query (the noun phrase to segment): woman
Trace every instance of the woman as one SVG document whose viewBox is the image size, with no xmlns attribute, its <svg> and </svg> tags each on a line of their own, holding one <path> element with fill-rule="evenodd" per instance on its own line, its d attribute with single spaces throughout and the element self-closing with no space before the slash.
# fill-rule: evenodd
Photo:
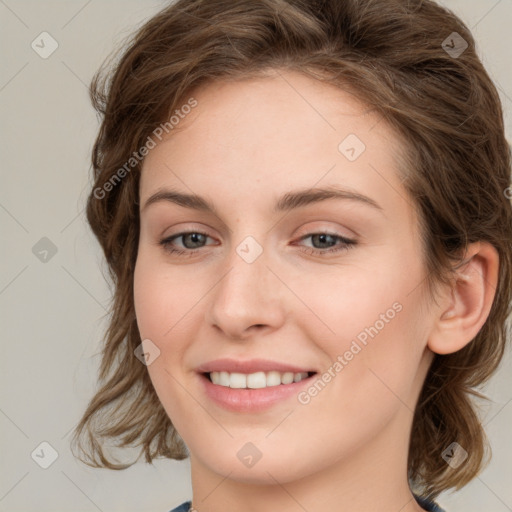
<svg viewBox="0 0 512 512">
<path fill-rule="evenodd" d="M 92 84 L 93 101 L 104 119 L 93 151 L 95 181 L 87 207 L 88 220 L 105 253 L 115 285 L 113 313 L 106 337 L 100 376 L 101 385 L 74 433 L 89 465 L 121 470 L 131 464 L 114 463 L 102 444 L 108 439 L 121 440 L 120 446 L 141 445 L 148 463 L 155 457 L 190 458 L 193 498 L 176 509 L 202 512 L 283 510 L 440 511 L 434 499 L 441 491 L 466 485 L 484 466 L 485 435 L 470 397 L 492 374 L 503 356 L 512 290 L 512 211 L 510 201 L 510 160 L 498 94 L 476 54 L 471 33 L 455 15 L 431 1 L 379 0 L 366 1 L 179 0 L 150 19 L 137 33 L 119 61 L 98 74 Z"/>
</svg>

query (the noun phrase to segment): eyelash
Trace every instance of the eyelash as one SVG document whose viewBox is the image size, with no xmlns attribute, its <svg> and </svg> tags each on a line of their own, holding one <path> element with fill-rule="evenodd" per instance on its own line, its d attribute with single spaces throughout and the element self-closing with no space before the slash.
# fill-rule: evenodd
<svg viewBox="0 0 512 512">
<path fill-rule="evenodd" d="M 322 256 L 326 254 L 333 254 L 348 250 L 358 244 L 356 241 L 349 239 L 337 234 L 328 232 L 312 232 L 300 238 L 301 241 L 316 235 L 327 235 L 339 240 L 343 243 L 337 247 L 325 249 L 305 248 L 302 246 L 301 251 L 311 255 Z M 208 234 L 200 231 L 195 230 L 195 231 L 182 232 L 167 238 L 160 240 L 159 244 L 163 247 L 166 252 L 175 255 L 188 257 L 192 256 L 202 249 L 177 249 L 171 246 L 172 241 L 178 238 L 191 234 L 199 234 L 204 236 L 210 238 Z"/>
</svg>

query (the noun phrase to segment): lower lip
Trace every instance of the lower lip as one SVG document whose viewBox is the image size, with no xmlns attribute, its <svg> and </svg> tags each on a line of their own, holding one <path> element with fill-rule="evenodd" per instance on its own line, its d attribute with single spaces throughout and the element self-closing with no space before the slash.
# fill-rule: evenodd
<svg viewBox="0 0 512 512">
<path fill-rule="evenodd" d="M 203 384 L 206 395 L 213 401 L 225 409 L 235 412 L 259 412 L 267 409 L 280 402 L 298 394 L 302 388 L 310 384 L 311 380 L 315 375 L 304 379 L 296 383 L 286 384 L 282 384 L 265 388 L 253 389 L 239 389 L 213 384 L 205 374 L 200 374 L 200 378 Z"/>
</svg>

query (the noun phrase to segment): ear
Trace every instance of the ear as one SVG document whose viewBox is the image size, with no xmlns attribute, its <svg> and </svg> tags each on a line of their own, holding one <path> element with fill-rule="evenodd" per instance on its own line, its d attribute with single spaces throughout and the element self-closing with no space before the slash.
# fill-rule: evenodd
<svg viewBox="0 0 512 512">
<path fill-rule="evenodd" d="M 456 352 L 468 344 L 478 333 L 487 319 L 495 296 L 498 279 L 499 256 L 495 247 L 486 242 L 477 242 L 469 245 L 464 259 L 466 263 L 459 268 L 451 287 L 446 289 L 436 314 L 435 323 L 429 337 L 427 345 L 434 353 L 445 354 Z"/>
</svg>

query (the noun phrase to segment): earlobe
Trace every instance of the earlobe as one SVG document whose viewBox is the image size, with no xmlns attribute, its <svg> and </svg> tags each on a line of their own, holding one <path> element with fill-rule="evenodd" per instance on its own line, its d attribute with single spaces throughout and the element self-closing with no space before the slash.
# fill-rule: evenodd
<svg viewBox="0 0 512 512">
<path fill-rule="evenodd" d="M 434 324 L 427 343 L 428 347 L 434 352 L 440 354 L 446 354 L 456 352 L 468 344 L 478 333 L 487 319 L 495 296 L 498 279 L 499 257 L 496 249 L 491 244 L 484 242 L 476 242 L 468 246 L 465 259 L 466 263 L 458 269 L 451 288 L 446 291 L 445 296 L 438 311 L 438 316 Z"/>
</svg>

